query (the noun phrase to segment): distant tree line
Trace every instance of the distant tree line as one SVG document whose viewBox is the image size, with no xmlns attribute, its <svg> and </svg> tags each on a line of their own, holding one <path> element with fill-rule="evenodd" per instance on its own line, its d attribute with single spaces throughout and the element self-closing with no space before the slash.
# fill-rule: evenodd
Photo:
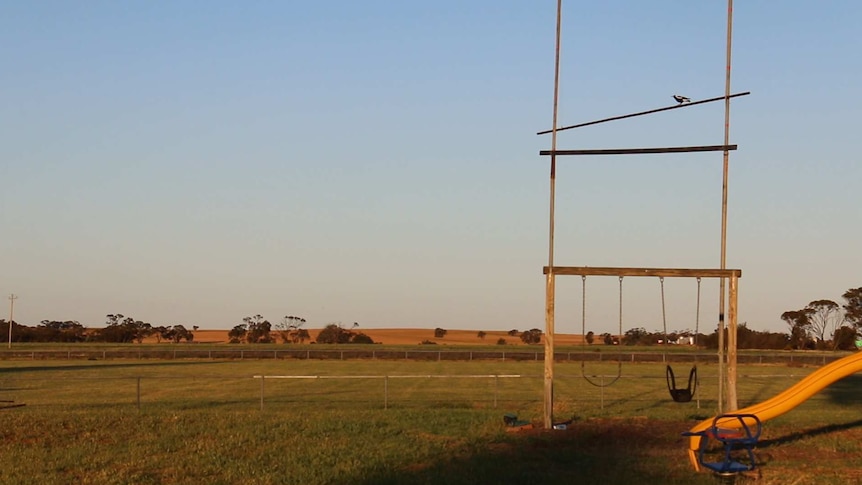
<svg viewBox="0 0 862 485">
<path fill-rule="evenodd" d="M 104 328 L 87 328 L 76 321 L 53 321 L 45 320 L 36 326 L 29 326 L 14 322 L 12 342 L 67 342 L 142 343 L 145 338 L 153 337 L 159 342 L 193 342 L 197 325 L 191 331 L 182 325 L 158 326 L 117 313 L 107 315 Z M 306 324 L 306 319 L 298 316 L 288 315 L 274 326 L 260 314 L 243 318 L 242 323 L 232 328 L 228 333 L 229 343 L 273 343 L 279 341 L 286 344 L 299 344 L 312 340 L 308 330 L 302 327 Z M 373 340 L 366 334 L 356 330 L 360 323 L 354 322 L 350 330 L 343 328 L 340 323 L 327 324 L 317 336 L 314 342 L 324 344 L 374 344 Z M 9 328 L 7 320 L 0 319 L 0 337 L 8 335 Z"/>
<path fill-rule="evenodd" d="M 373 344 L 374 342 L 369 336 L 361 332 L 352 330 L 359 326 L 355 321 L 351 330 L 343 328 L 340 324 L 329 324 L 323 328 L 317 336 L 315 342 L 322 344 Z"/>
<path fill-rule="evenodd" d="M 510 336 L 519 336 L 522 342 L 529 344 L 537 344 L 541 343 L 543 332 L 537 328 L 533 328 L 533 329 L 522 332 L 514 328 L 506 333 Z M 446 329 L 440 328 L 439 327 L 434 329 L 434 338 L 444 338 L 448 332 Z M 480 331 L 476 334 L 478 338 L 484 340 L 487 335 L 486 331 Z M 497 341 L 497 345 L 506 345 L 507 343 L 506 338 L 499 338 Z M 423 345 L 432 344 L 436 344 L 436 342 L 426 339 L 419 343 Z"/>
<path fill-rule="evenodd" d="M 852 349 L 862 328 L 862 287 L 849 289 L 843 293 L 844 304 L 840 305 L 835 301 L 826 299 L 810 301 L 803 309 L 786 311 L 781 315 L 781 319 L 787 323 L 790 330 L 789 339 L 789 345 L 795 349 L 804 349 L 845 350 Z"/>
<path fill-rule="evenodd" d="M 228 333 L 229 343 L 273 343 L 279 340 L 285 344 L 300 344 L 312 339 L 307 329 L 303 328 L 307 319 L 296 316 L 285 316 L 274 326 L 260 314 L 243 318 L 243 323 L 235 326 Z M 374 343 L 370 337 L 363 333 L 355 330 L 360 324 L 354 321 L 351 329 L 344 329 L 340 323 L 332 323 L 325 326 L 318 334 L 314 342 L 322 344 L 349 344 Z"/>
<path fill-rule="evenodd" d="M 739 324 L 737 331 L 737 348 L 742 349 L 785 349 L 851 350 L 856 346 L 856 342 L 862 330 L 862 287 L 849 289 L 841 295 L 845 303 L 841 305 L 834 301 L 825 299 L 812 301 L 801 309 L 788 311 L 781 314 L 781 319 L 786 322 L 789 328 L 789 333 L 758 331 L 748 328 L 746 323 Z M 634 345 L 645 346 L 694 340 L 699 346 L 718 349 L 718 335 L 717 330 L 709 334 L 697 334 L 689 330 L 673 332 L 666 334 L 659 332 L 649 332 L 641 327 L 628 329 L 620 338 L 607 333 L 601 334 L 601 341 L 606 345 Z M 589 332 L 584 336 L 587 344 L 593 344 L 596 340 L 595 332 Z"/>
<path fill-rule="evenodd" d="M 843 305 L 829 299 L 813 300 L 801 309 L 786 311 L 779 317 L 788 324 L 789 333 L 750 330 L 745 322 L 738 326 L 737 343 L 738 349 L 801 349 L 846 350 L 853 349 L 862 330 L 862 287 L 849 289 L 843 293 Z M 197 325 L 191 331 L 182 325 L 158 326 L 116 313 L 106 315 L 105 328 L 88 329 L 76 321 L 43 320 L 39 325 L 31 327 L 14 322 L 12 342 L 86 342 L 141 343 L 145 338 L 155 337 L 158 342 L 193 342 Z M 299 344 L 312 340 L 308 330 L 303 328 L 307 319 L 291 315 L 284 317 L 274 326 L 260 314 L 245 318 L 227 333 L 230 343 L 272 343 Z M 648 332 L 642 327 L 628 329 L 622 336 L 605 333 L 598 336 L 600 342 L 606 345 L 642 346 L 693 341 L 706 348 L 718 348 L 717 330 L 708 335 L 687 330 L 668 333 Z M 368 335 L 355 329 L 360 325 L 355 321 L 349 330 L 338 323 L 325 325 L 313 342 L 324 344 L 346 344 L 375 343 Z M 538 327 L 522 332 L 514 328 L 506 333 L 512 337 L 518 337 L 526 344 L 541 344 L 543 332 Z M 586 344 L 596 344 L 597 335 L 591 331 L 584 336 Z M 7 335 L 9 330 L 7 321 L 0 319 L 0 337 Z M 434 329 L 434 338 L 445 338 L 447 330 L 439 327 Z M 477 337 L 484 340 L 487 332 L 479 331 Z M 500 337 L 496 344 L 507 345 L 506 339 Z M 435 344 L 430 339 L 421 344 Z"/>
<path fill-rule="evenodd" d="M 62 321 L 44 320 L 36 326 L 28 326 L 14 322 L 12 337 L 12 342 L 61 342 L 65 343 L 84 342 L 130 343 L 141 343 L 146 338 L 154 336 L 158 342 L 164 341 L 177 343 L 182 341 L 191 342 L 194 337 L 193 332 L 182 325 L 162 326 L 156 326 L 118 313 L 106 315 L 106 323 L 104 328 L 88 329 L 76 321 Z M 7 335 L 9 330 L 8 323 L 4 320 L 0 320 L 0 334 Z"/>
</svg>

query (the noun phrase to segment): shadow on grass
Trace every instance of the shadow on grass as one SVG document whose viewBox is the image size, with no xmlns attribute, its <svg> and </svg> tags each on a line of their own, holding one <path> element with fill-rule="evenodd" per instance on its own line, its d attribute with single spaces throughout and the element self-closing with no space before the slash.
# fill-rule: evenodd
<svg viewBox="0 0 862 485">
<path fill-rule="evenodd" d="M 532 430 L 507 435 L 499 441 L 475 450 L 455 450 L 430 463 L 417 463 L 398 469 L 378 471 L 349 482 L 362 485 L 397 484 L 528 484 L 532 485 L 555 484 L 688 484 L 713 483 L 710 475 L 695 473 L 689 466 L 685 452 L 685 444 L 679 432 L 690 427 L 691 423 L 609 419 L 577 421 L 566 430 L 556 431 Z"/>
<path fill-rule="evenodd" d="M 862 401 L 862 375 L 854 374 L 837 381 L 822 391 L 833 403 L 844 405 L 854 405 Z"/>
<path fill-rule="evenodd" d="M 828 425 L 796 432 L 781 437 L 770 439 L 760 440 L 757 445 L 759 449 L 766 449 L 770 447 L 779 446 L 801 440 L 807 438 L 844 431 L 862 426 L 862 419 L 840 424 Z"/>
</svg>

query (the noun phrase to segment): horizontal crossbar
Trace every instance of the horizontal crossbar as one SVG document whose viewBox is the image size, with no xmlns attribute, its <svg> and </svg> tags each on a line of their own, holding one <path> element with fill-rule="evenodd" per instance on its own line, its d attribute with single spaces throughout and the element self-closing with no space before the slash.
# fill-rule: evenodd
<svg viewBox="0 0 862 485">
<path fill-rule="evenodd" d="M 675 109 L 693 106 L 725 99 L 725 95 L 708 99 L 670 106 L 629 114 L 611 117 L 599 120 L 593 121 L 557 128 L 556 132 L 577 128 L 623 119 L 655 113 Z M 727 99 L 742 96 L 749 95 L 751 92 L 742 92 L 727 96 Z M 554 129 L 537 132 L 537 136 L 554 132 Z"/>
<path fill-rule="evenodd" d="M 677 153 L 698 152 L 721 151 L 732 151 L 737 149 L 737 145 L 709 145 L 705 146 L 691 146 L 669 147 L 643 148 L 605 149 L 560 150 L 541 150 L 539 155 L 544 156 L 555 155 L 559 156 L 574 155 L 618 155 L 641 154 Z"/>
<path fill-rule="evenodd" d="M 558 275 L 599 276 L 616 276 L 623 277 L 627 276 L 642 277 L 686 277 L 719 278 L 741 277 L 743 272 L 739 269 L 701 269 L 679 268 L 642 268 L 622 267 L 554 266 L 553 274 Z M 543 274 L 549 274 L 549 267 L 545 266 L 543 270 Z"/>
</svg>

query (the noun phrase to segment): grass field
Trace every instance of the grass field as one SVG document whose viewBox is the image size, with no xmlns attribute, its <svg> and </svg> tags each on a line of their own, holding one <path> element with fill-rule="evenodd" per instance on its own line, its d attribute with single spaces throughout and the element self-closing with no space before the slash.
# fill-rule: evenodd
<svg viewBox="0 0 862 485">
<path fill-rule="evenodd" d="M 0 361 L 0 398 L 27 406 L 0 410 L 0 483 L 194 483 L 325 484 L 472 483 L 553 484 L 714 483 L 713 477 L 690 470 L 681 433 L 715 412 L 715 366 L 701 365 L 700 403 L 676 404 L 667 399 L 663 364 L 624 364 L 620 381 L 601 389 L 584 381 L 579 363 L 556 365 L 555 414 L 560 419 L 575 419 L 567 430 L 507 433 L 501 415 L 513 411 L 522 419 L 541 422 L 542 362 L 461 362 L 264 360 L 256 361 L 179 360 L 33 361 Z M 862 484 L 862 375 L 840 381 L 786 415 L 766 423 L 758 454 L 763 484 Z M 813 369 L 784 366 L 741 366 L 739 388 L 740 406 L 766 399 L 788 387 Z M 615 376 L 618 368 L 612 364 L 587 363 L 586 373 Z M 314 379 L 260 379 L 253 376 L 330 376 Z"/>
</svg>

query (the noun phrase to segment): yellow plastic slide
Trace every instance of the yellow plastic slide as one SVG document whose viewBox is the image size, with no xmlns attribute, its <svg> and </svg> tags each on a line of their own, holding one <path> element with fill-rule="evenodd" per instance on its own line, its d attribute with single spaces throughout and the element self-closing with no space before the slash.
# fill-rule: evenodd
<svg viewBox="0 0 862 485">
<path fill-rule="evenodd" d="M 797 383 L 779 394 L 765 401 L 733 412 L 733 414 L 753 414 L 762 422 L 781 415 L 791 410 L 831 384 L 839 380 L 862 370 L 862 352 L 858 352 L 821 367 L 814 372 Z M 696 456 L 701 443 L 702 436 L 690 436 L 688 455 L 695 470 L 701 470 Z M 693 433 L 704 431 L 712 426 L 714 418 L 710 418 L 699 423 L 689 431 Z M 718 424 L 723 428 L 738 428 L 742 425 L 738 419 L 729 419 L 725 422 L 719 420 Z M 754 420 L 748 420 L 747 425 L 754 425 Z"/>
</svg>

